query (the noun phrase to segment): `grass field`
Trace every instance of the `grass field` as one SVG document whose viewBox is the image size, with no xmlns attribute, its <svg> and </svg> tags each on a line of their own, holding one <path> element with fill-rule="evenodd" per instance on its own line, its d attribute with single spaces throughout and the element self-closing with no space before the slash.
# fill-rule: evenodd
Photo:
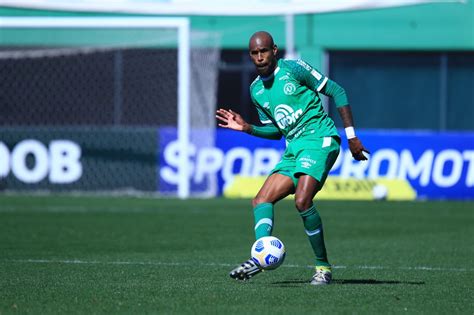
<svg viewBox="0 0 474 315">
<path fill-rule="evenodd" d="M 277 270 L 265 273 L 243 283 L 228 278 L 228 270 L 248 257 L 253 238 L 252 214 L 249 200 L 192 200 L 188 201 L 157 199 L 53 196 L 0 196 L 0 314 L 96 313 L 171 314 L 289 314 L 332 313 L 376 314 L 397 313 L 424 313 L 429 314 L 474 313 L 474 203 L 462 202 L 317 202 L 318 208 L 323 218 L 329 255 L 334 267 L 334 284 L 323 287 L 310 286 L 312 254 L 299 217 L 290 200 L 277 204 L 274 234 L 284 241 L 288 252 L 285 264 Z"/>
</svg>

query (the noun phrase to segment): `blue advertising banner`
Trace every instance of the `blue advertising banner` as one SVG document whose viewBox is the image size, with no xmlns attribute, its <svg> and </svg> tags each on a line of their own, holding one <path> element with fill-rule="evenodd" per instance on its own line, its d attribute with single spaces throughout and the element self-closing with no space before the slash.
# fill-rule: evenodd
<svg viewBox="0 0 474 315">
<path fill-rule="evenodd" d="M 474 132 L 442 132 L 367 130 L 358 130 L 358 136 L 371 153 L 368 162 L 356 162 L 347 147 L 347 141 L 343 140 L 340 154 L 331 172 L 330 177 L 365 180 L 388 179 L 405 181 L 411 185 L 418 199 L 474 199 Z M 211 195 L 221 195 L 226 188 L 233 183 L 236 177 L 259 178 L 266 175 L 278 161 L 285 148 L 284 140 L 275 141 L 258 138 L 242 133 L 218 128 L 214 146 L 202 146 L 196 145 L 192 148 L 190 181 L 193 194 Z M 177 152 L 174 143 L 176 139 L 176 129 L 160 129 L 160 157 L 158 190 L 162 193 L 176 192 L 177 160 Z"/>
<path fill-rule="evenodd" d="M 254 137 L 246 134 L 228 130 L 218 129 L 216 132 L 215 145 L 207 145 L 199 135 L 199 131 L 194 130 L 192 137 L 195 139 L 190 149 L 191 155 L 189 163 L 191 167 L 190 182 L 192 195 L 211 196 L 221 195 L 225 186 L 231 183 L 236 175 L 252 177 L 267 174 L 279 160 L 285 147 L 285 141 L 275 141 Z M 176 141 L 177 137 L 177 130 L 173 127 L 159 129 L 159 166 L 158 192 L 165 194 L 171 194 L 177 191 L 178 175 L 179 148 Z"/>
<path fill-rule="evenodd" d="M 333 168 L 331 175 L 338 175 L 345 177 L 366 178 L 371 179 L 381 177 L 403 179 L 408 181 L 417 193 L 417 199 L 474 199 L 474 133 L 434 132 L 408 131 L 358 131 L 358 136 L 371 153 L 368 163 L 360 163 L 353 160 L 345 142 L 342 143 L 342 153 Z"/>
</svg>

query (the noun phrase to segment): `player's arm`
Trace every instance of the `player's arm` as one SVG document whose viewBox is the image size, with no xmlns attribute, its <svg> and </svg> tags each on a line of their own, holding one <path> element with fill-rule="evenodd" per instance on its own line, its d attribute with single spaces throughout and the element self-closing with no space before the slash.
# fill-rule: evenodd
<svg viewBox="0 0 474 315">
<path fill-rule="evenodd" d="M 279 129 L 275 127 L 272 123 L 263 126 L 259 126 L 251 125 L 252 129 L 250 134 L 251 134 L 258 137 L 275 140 L 278 140 L 282 138 L 282 135 Z"/>
<path fill-rule="evenodd" d="M 367 160 L 367 157 L 362 153 L 365 152 L 369 153 L 368 149 L 365 149 L 360 140 L 356 137 L 355 132 L 352 113 L 351 108 L 348 102 L 347 96 L 344 89 L 335 82 L 328 79 L 327 81 L 321 90 L 321 93 L 332 98 L 333 98 L 344 126 L 347 139 L 349 143 L 349 147 L 354 159 L 359 160 Z"/>
<path fill-rule="evenodd" d="M 272 124 L 267 124 L 263 126 L 257 126 L 247 123 L 241 116 L 241 115 L 231 110 L 221 109 L 216 110 L 216 118 L 221 122 L 217 125 L 221 127 L 239 131 L 242 131 L 255 136 L 268 139 L 273 139 L 277 140 L 281 139 L 282 135 L 278 128 L 277 128 Z"/>
</svg>

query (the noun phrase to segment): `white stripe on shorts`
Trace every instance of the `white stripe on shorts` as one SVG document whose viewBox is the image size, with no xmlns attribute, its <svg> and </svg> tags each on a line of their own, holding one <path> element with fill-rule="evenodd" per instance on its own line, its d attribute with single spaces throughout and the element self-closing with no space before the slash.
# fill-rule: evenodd
<svg viewBox="0 0 474 315">
<path fill-rule="evenodd" d="M 331 142 L 332 138 L 330 137 L 324 137 L 323 139 L 322 148 L 323 148 L 327 147 L 331 145 Z"/>
</svg>

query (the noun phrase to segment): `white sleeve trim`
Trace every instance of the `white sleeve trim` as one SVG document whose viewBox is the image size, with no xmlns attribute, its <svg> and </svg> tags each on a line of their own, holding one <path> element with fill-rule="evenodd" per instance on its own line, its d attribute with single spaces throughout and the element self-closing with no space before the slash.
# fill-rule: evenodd
<svg viewBox="0 0 474 315">
<path fill-rule="evenodd" d="M 323 80 L 323 82 L 318 86 L 317 91 L 320 92 L 328 80 L 328 79 L 326 76 Z"/>
</svg>

